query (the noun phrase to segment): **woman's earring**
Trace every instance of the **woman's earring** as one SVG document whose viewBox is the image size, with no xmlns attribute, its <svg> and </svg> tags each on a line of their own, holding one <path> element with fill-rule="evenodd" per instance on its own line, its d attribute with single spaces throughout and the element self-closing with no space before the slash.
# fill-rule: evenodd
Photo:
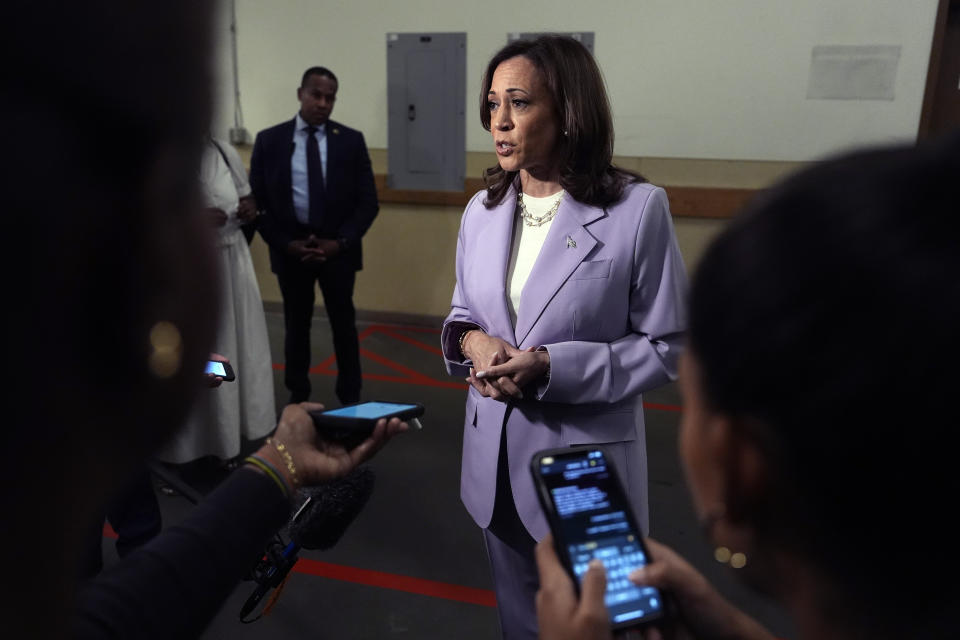
<svg viewBox="0 0 960 640">
<path fill-rule="evenodd" d="M 728 547 L 720 545 L 716 547 L 714 551 L 714 556 L 715 560 L 723 564 L 727 564 L 735 569 L 740 569 L 746 566 L 747 562 L 747 557 L 745 553 L 731 551 Z M 700 525 L 708 541 L 713 539 L 712 531 L 716 523 L 725 517 L 726 509 L 725 505 L 722 504 L 708 511 L 704 517 L 700 519 Z"/>
<path fill-rule="evenodd" d="M 183 345 L 181 335 L 178 329 L 173 323 L 166 321 L 158 321 L 150 330 L 149 337 L 151 352 L 148 358 L 148 365 L 152 374 L 159 379 L 166 379 L 175 375 L 179 370 L 181 365 Z"/>
<path fill-rule="evenodd" d="M 714 551 L 714 558 L 719 562 L 730 566 L 735 569 L 740 569 L 747 565 L 747 558 L 745 554 L 741 552 L 733 552 L 728 548 L 724 546 L 718 546 Z"/>
</svg>

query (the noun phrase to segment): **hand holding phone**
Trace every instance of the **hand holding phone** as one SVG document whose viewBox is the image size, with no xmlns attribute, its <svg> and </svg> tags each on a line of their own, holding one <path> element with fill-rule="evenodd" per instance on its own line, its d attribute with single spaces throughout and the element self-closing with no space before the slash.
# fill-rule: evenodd
<svg viewBox="0 0 960 640">
<path fill-rule="evenodd" d="M 535 552 L 540 584 L 536 600 L 536 608 L 540 637 L 552 640 L 611 640 L 611 632 L 604 597 L 606 586 L 605 572 L 602 565 L 598 568 L 592 565 L 583 576 L 579 598 L 573 581 L 556 554 L 554 537 L 549 533 L 536 545 Z"/>
<path fill-rule="evenodd" d="M 338 442 L 349 448 L 356 446 L 371 435 L 378 420 L 395 417 L 408 422 L 416 428 L 420 428 L 417 418 L 425 412 L 423 405 L 416 403 L 400 403 L 376 401 L 345 406 L 338 409 L 309 412 L 318 431 L 324 438 Z"/>
<path fill-rule="evenodd" d="M 205 370 L 205 374 L 219 377 L 224 381 L 235 381 L 235 374 L 229 362 L 226 362 L 214 360 L 208 360 Z"/>
<path fill-rule="evenodd" d="M 535 454 L 531 462 L 531 469 L 539 498 L 551 528 L 557 555 L 578 589 L 591 561 L 595 559 L 601 560 L 606 570 L 607 585 L 604 597 L 611 629 L 617 630 L 643 625 L 662 618 L 664 614 L 664 599 L 659 589 L 634 585 L 627 577 L 634 569 L 649 563 L 649 555 L 643 541 L 642 534 L 615 470 L 600 448 L 595 445 L 542 451 Z"/>
</svg>

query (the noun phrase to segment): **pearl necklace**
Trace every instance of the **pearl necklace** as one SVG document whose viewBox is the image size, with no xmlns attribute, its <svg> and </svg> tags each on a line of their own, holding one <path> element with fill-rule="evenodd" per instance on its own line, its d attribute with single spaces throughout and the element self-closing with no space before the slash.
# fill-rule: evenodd
<svg viewBox="0 0 960 640">
<path fill-rule="evenodd" d="M 550 209 L 541 216 L 537 217 L 529 213 L 523 201 L 523 192 L 518 192 L 517 199 L 520 210 L 520 215 L 526 226 L 534 227 L 538 227 L 548 222 L 554 218 L 565 193 L 562 189 L 556 201 Z"/>
</svg>

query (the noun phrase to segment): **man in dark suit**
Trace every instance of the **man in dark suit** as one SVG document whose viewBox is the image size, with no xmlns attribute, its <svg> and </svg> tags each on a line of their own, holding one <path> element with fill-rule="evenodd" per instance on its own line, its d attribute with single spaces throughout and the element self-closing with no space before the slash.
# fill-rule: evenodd
<svg viewBox="0 0 960 640">
<path fill-rule="evenodd" d="M 361 239 L 379 210 L 370 160 L 362 133 L 330 120 L 338 88 L 336 76 L 324 67 L 312 67 L 305 72 L 297 92 L 300 108 L 295 118 L 258 133 L 252 154 L 250 181 L 261 215 L 259 231 L 269 246 L 272 271 L 277 275 L 284 302 L 286 386 L 291 392 L 290 403 L 307 400 L 311 390 L 308 374 L 310 363 L 310 328 L 314 305 L 314 282 L 319 284 L 332 330 L 338 373 L 335 392 L 342 404 L 359 402 L 361 385 L 358 341 L 352 297 L 356 271 L 362 268 Z"/>
</svg>

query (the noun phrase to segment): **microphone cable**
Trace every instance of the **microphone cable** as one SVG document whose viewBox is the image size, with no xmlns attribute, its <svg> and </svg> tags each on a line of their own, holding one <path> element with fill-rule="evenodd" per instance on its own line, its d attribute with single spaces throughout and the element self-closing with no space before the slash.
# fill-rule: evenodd
<svg viewBox="0 0 960 640">
<path fill-rule="evenodd" d="M 239 616 L 241 622 L 248 624 L 258 620 L 267 613 L 276 601 L 303 548 L 321 550 L 329 549 L 336 544 L 366 504 L 372 494 L 375 475 L 369 467 L 363 466 L 355 469 L 342 478 L 323 485 L 303 488 L 297 493 L 304 498 L 286 526 L 286 532 L 289 542 L 285 542 L 279 531 L 251 572 L 251 578 L 257 585 L 242 607 Z M 260 614 L 251 619 L 246 619 L 257 607 L 263 598 L 272 589 L 277 589 Z"/>
</svg>

